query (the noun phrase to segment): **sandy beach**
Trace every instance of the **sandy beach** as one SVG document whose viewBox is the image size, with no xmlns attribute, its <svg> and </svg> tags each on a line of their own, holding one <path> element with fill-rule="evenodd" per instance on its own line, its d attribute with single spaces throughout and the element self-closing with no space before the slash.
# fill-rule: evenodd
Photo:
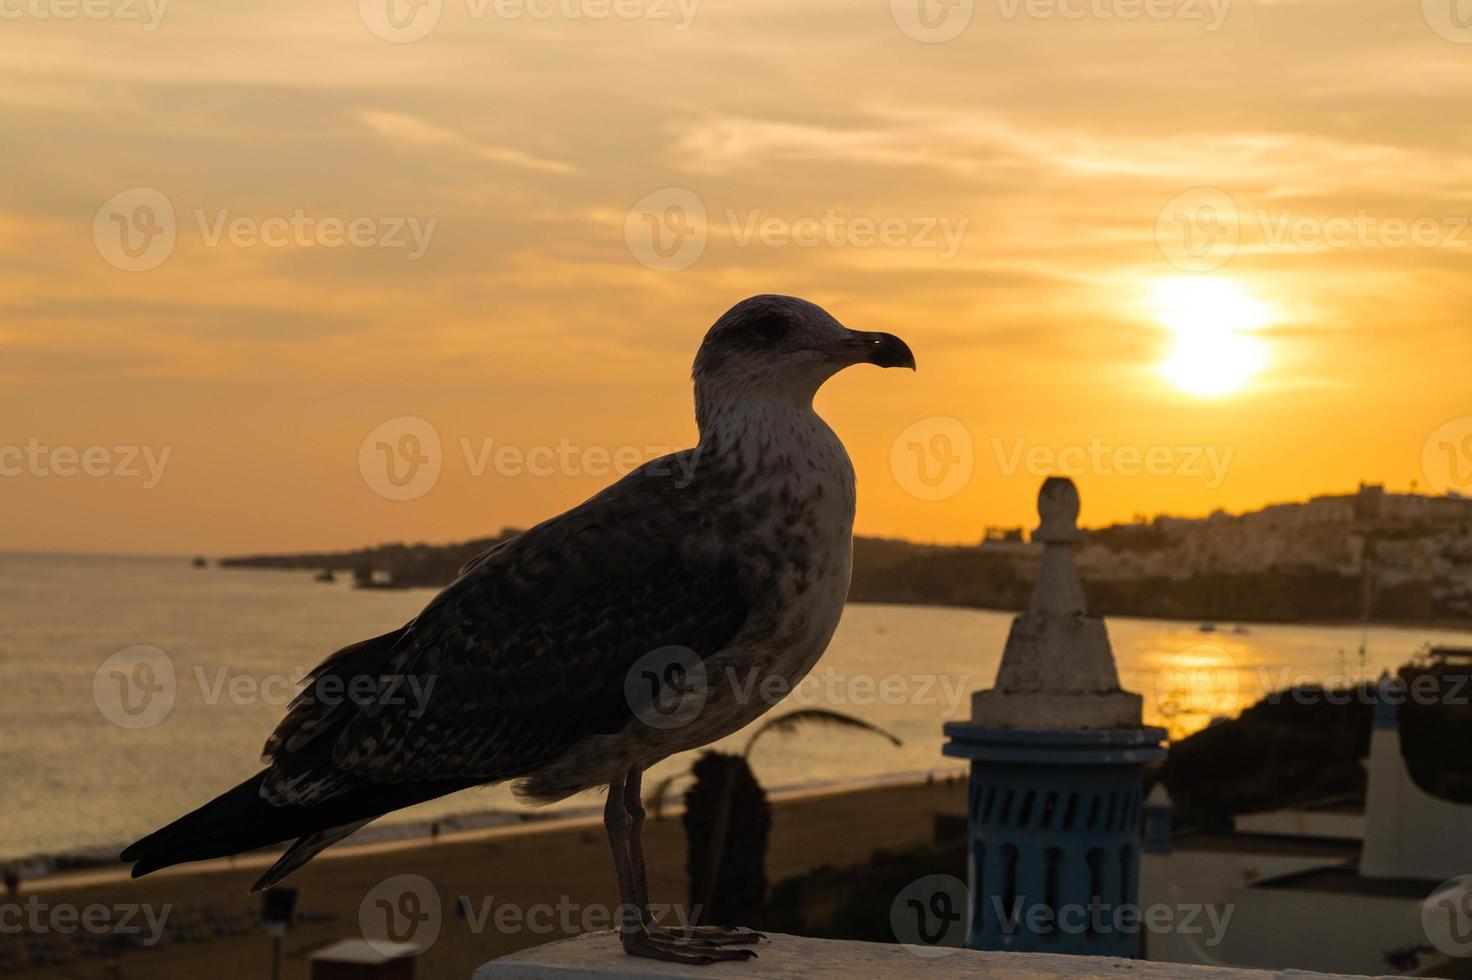
<svg viewBox="0 0 1472 980">
<path fill-rule="evenodd" d="M 581 932 L 580 922 L 601 929 L 617 896 L 606 836 L 596 818 L 484 829 L 427 840 L 390 841 L 330 850 L 286 883 L 299 889 L 300 921 L 285 938 L 282 977 L 303 980 L 310 976 L 309 954 L 340 939 L 359 935 L 359 907 L 375 886 L 396 875 L 421 875 L 433 882 L 444 908 L 438 936 L 416 965 L 421 978 L 465 978 L 486 959 Z M 114 915 L 141 904 L 156 919 L 166 911 L 171 922 L 201 922 L 199 941 L 184 943 L 171 936 L 154 948 L 126 952 L 111 969 L 107 958 L 76 955 L 53 967 L 24 969 L 15 975 L 49 978 L 139 980 L 254 980 L 270 976 L 270 942 L 253 922 L 260 900 L 246 891 L 272 856 L 263 854 L 165 872 L 135 882 L 107 872 L 62 876 L 28 884 L 20 899 L 22 913 L 60 922 L 58 914 L 102 904 Z M 818 866 L 864 861 L 874 849 L 929 841 L 936 815 L 965 812 L 965 780 L 812 792 L 775 798 L 767 870 L 771 883 Z M 685 902 L 685 840 L 677 810 L 647 824 L 645 835 L 652 900 L 683 907 Z M 17 959 L 18 937 L 0 936 L 0 950 Z M 469 917 L 455 914 L 459 896 L 468 898 Z M 147 929 L 147 916 L 135 911 L 134 922 Z"/>
</svg>

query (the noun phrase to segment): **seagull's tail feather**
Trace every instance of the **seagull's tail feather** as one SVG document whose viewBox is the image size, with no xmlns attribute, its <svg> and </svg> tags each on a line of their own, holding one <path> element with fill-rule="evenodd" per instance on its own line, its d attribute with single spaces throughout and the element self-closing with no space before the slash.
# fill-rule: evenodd
<svg viewBox="0 0 1472 980">
<path fill-rule="evenodd" d="M 272 804 L 262 797 L 261 787 L 269 770 L 264 770 L 189 814 L 130 845 L 119 855 L 123 862 L 135 862 L 131 873 L 134 878 L 174 865 L 237 854 L 295 839 L 295 843 L 256 885 L 254 890 L 272 885 L 307 862 L 314 855 L 375 818 L 385 813 L 477 785 L 484 780 L 451 780 L 389 785 L 367 785 L 317 804 Z"/>
<path fill-rule="evenodd" d="M 282 856 L 250 889 L 254 892 L 273 887 L 290 874 L 304 865 L 317 854 L 331 845 L 339 842 L 367 824 L 370 820 L 364 820 L 340 827 L 299 838 Z"/>
<path fill-rule="evenodd" d="M 122 862 L 134 862 L 131 875 L 135 878 L 172 865 L 235 854 L 284 841 L 301 833 L 290 825 L 301 818 L 292 807 L 273 807 L 261 797 L 261 787 L 266 774 L 264 770 L 205 805 L 129 846 L 120 855 Z"/>
</svg>

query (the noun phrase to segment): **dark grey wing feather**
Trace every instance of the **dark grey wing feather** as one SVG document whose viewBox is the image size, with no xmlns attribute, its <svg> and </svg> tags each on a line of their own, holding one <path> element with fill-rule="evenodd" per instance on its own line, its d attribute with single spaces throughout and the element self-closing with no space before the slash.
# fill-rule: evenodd
<svg viewBox="0 0 1472 980">
<path fill-rule="evenodd" d="M 459 570 L 459 575 L 464 575 L 487 560 L 499 550 L 509 543 L 509 541 L 499 541 L 482 552 L 469 559 Z"/>
<path fill-rule="evenodd" d="M 720 651 L 745 623 L 749 610 L 739 531 L 718 523 L 709 490 L 676 481 L 666 474 L 683 469 L 647 466 L 578 507 L 488 551 L 402 630 L 341 651 L 315 670 L 309 685 L 265 747 L 270 764 L 264 791 L 273 802 L 311 803 L 331 798 L 364 784 L 451 780 L 500 781 L 532 773 L 585 735 L 618 731 L 632 718 L 624 687 L 627 672 L 642 655 L 664 646 L 684 646 L 703 658 Z M 397 683 L 399 698 L 327 699 L 327 677 L 347 678 L 364 673 L 380 679 L 379 692 Z"/>
</svg>

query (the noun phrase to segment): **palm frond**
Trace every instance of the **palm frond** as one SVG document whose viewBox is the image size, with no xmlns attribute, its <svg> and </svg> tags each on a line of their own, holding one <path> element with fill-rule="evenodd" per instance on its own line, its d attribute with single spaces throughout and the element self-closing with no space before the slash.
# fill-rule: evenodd
<svg viewBox="0 0 1472 980">
<path fill-rule="evenodd" d="M 646 794 L 643 801 L 648 812 L 654 820 L 662 819 L 664 805 L 673 788 L 676 781 L 685 778 L 685 774 L 677 774 L 666 777 L 652 787 Z"/>
<path fill-rule="evenodd" d="M 748 742 L 744 755 L 749 757 L 756 741 L 763 735 L 769 733 L 787 735 L 806 725 L 813 724 L 864 731 L 884 737 L 897 747 L 903 744 L 901 739 L 884 729 L 855 717 L 837 711 L 813 708 L 794 711 L 766 722 L 755 731 Z"/>
</svg>

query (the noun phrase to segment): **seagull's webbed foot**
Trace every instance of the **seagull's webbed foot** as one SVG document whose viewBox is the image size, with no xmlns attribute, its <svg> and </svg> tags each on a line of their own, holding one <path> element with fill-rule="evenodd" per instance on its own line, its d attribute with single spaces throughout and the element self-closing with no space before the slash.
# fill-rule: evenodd
<svg viewBox="0 0 1472 980">
<path fill-rule="evenodd" d="M 665 930 L 652 932 L 645 928 L 641 928 L 636 931 L 621 933 L 621 939 L 624 950 L 630 955 L 670 962 L 702 965 L 723 961 L 744 961 L 757 957 L 756 950 L 729 948 L 699 939 L 677 937 Z"/>
<path fill-rule="evenodd" d="M 650 933 L 658 937 L 697 942 L 718 946 L 755 944 L 767 937 L 762 933 L 742 927 L 698 926 L 666 927 L 651 922 L 646 925 Z"/>
</svg>

